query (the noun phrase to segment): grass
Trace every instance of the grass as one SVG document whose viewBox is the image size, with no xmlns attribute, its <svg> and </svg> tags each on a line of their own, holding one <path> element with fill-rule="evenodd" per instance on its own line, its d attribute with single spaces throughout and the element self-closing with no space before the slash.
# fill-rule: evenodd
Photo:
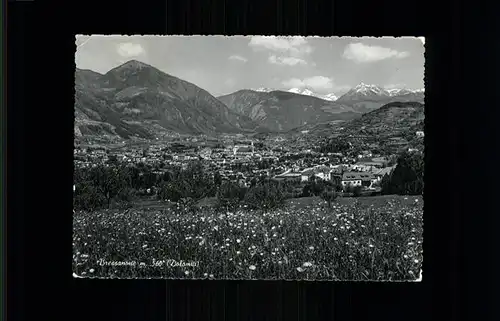
<svg viewBox="0 0 500 321">
<path fill-rule="evenodd" d="M 165 210 L 155 209 L 107 210 L 90 213 L 78 212 L 74 215 L 73 270 L 78 276 L 95 277 L 145 278 L 282 279 L 321 280 L 414 280 L 418 277 L 423 259 L 422 242 L 422 225 L 423 203 L 421 197 L 384 196 L 360 198 L 340 198 L 330 209 L 318 198 L 306 198 L 289 200 L 285 209 L 268 212 L 247 210 L 243 208 L 235 212 L 221 214 L 207 208 L 191 214 L 179 208 Z M 100 259 L 107 262 L 135 262 L 136 266 L 112 266 L 99 264 Z M 181 263 L 174 266 L 166 259 Z"/>
</svg>

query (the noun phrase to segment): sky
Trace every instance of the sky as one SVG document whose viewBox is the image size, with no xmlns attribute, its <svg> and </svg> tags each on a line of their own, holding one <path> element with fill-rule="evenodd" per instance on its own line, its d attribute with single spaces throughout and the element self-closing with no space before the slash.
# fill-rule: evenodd
<svg viewBox="0 0 500 321">
<path fill-rule="evenodd" d="M 75 60 L 77 68 L 93 70 L 102 74 L 132 59 L 154 66 L 164 72 L 192 83 L 217 96 L 231 93 L 241 89 L 256 89 L 262 87 L 281 90 L 287 90 L 293 88 L 307 88 L 319 94 L 342 94 L 360 83 L 379 85 L 388 89 L 395 88 L 420 89 L 424 88 L 424 38 L 407 37 L 403 38 L 386 37 L 382 38 L 364 37 L 359 38 L 339 37 L 317 37 L 217 36 L 109 36 L 95 35 L 89 36 L 77 35 Z"/>
</svg>

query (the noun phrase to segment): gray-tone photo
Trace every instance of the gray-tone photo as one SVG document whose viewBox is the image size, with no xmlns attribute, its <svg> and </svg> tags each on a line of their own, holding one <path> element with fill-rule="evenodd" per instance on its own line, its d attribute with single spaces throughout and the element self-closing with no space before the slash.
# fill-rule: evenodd
<svg viewBox="0 0 500 321">
<path fill-rule="evenodd" d="M 77 35 L 76 40 L 74 151 L 73 276 L 88 278 L 123 278 L 385 281 L 420 281 L 422 277 L 423 248 L 424 128 L 424 37 L 373 37 L 189 36 L 129 36 Z"/>
</svg>

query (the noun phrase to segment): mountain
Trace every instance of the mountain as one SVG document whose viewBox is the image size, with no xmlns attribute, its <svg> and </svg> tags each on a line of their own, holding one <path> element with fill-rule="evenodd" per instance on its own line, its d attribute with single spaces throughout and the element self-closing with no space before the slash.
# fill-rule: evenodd
<svg viewBox="0 0 500 321">
<path fill-rule="evenodd" d="M 303 95 L 312 96 L 325 100 L 332 101 L 336 101 L 338 97 L 334 94 L 332 93 L 325 95 L 323 95 L 315 93 L 309 89 L 307 88 L 299 89 L 301 88 L 293 88 L 288 90 L 290 92 Z"/>
<path fill-rule="evenodd" d="M 255 91 L 260 92 L 270 92 L 276 90 L 274 89 L 273 89 L 265 87 L 263 87 L 255 89 Z"/>
<path fill-rule="evenodd" d="M 336 133 L 341 137 L 352 135 L 362 134 L 374 137 L 383 137 L 388 134 L 393 135 L 397 133 L 409 133 L 413 135 L 415 131 L 424 130 L 424 122 L 425 116 L 424 109 L 424 104 L 417 102 L 391 102 L 377 109 L 362 115 L 362 116 L 349 121 L 341 122 L 328 122 L 311 125 L 302 126 L 292 130 L 287 134 L 294 135 L 302 135 L 304 134 L 318 136 L 330 136 Z"/>
<path fill-rule="evenodd" d="M 218 99 L 235 112 L 249 117 L 261 125 L 273 131 L 287 131 L 293 128 L 309 123 L 315 123 L 323 121 L 340 120 L 352 119 L 359 116 L 351 107 L 334 102 L 325 100 L 312 96 L 283 91 L 259 92 L 251 90 L 241 90 L 231 94 L 218 97 Z"/>
<path fill-rule="evenodd" d="M 424 90 L 392 89 L 387 90 L 378 86 L 361 83 L 337 99 L 338 103 L 344 104 L 352 108 L 358 112 L 364 113 L 369 112 L 389 103 L 394 102 L 424 102 L 425 95 Z"/>
<path fill-rule="evenodd" d="M 384 131 L 393 131 L 409 129 L 415 126 L 422 126 L 417 130 L 423 130 L 423 124 L 425 117 L 424 109 L 424 104 L 417 102 L 391 102 L 373 111 L 362 115 L 361 117 L 350 122 L 343 127 L 346 132 L 363 130 L 368 134 L 376 135 Z"/>
<path fill-rule="evenodd" d="M 75 134 L 80 135 L 104 135 L 119 136 L 125 138 L 136 136 L 149 139 L 164 133 L 173 132 L 185 134 L 204 134 L 252 132 L 265 130 L 248 117 L 235 113 L 206 91 L 191 83 L 165 73 L 151 66 L 136 60 L 132 60 L 111 70 L 103 75 L 91 71 L 77 69 L 75 75 Z"/>
<path fill-rule="evenodd" d="M 322 95 L 322 99 L 331 101 L 335 101 L 339 99 L 338 98 L 336 94 L 331 93 L 323 96 Z"/>
</svg>

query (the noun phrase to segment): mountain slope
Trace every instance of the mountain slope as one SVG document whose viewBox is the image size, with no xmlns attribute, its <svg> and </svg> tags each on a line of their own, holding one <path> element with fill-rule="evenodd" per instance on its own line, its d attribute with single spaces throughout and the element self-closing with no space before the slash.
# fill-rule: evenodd
<svg viewBox="0 0 500 321">
<path fill-rule="evenodd" d="M 89 133 L 88 127 L 92 128 L 91 133 L 99 132 L 98 126 L 102 128 L 102 134 L 117 135 L 126 138 L 133 136 L 148 138 L 156 136 L 163 131 L 171 131 L 188 134 L 204 134 L 250 132 L 262 130 L 258 125 L 249 118 L 232 111 L 209 93 L 195 85 L 165 73 L 147 64 L 133 60 L 111 70 L 103 75 L 77 69 L 75 77 L 75 111 L 76 115 L 75 132 L 80 132 L 84 135 Z"/>
<path fill-rule="evenodd" d="M 336 133 L 339 137 L 362 134 L 374 137 L 380 137 L 401 132 L 414 134 L 415 131 L 423 131 L 425 116 L 424 109 L 424 104 L 417 102 L 392 102 L 370 112 L 364 114 L 360 117 L 346 122 L 337 122 L 323 123 L 307 126 L 303 126 L 292 130 L 287 134 L 294 135 L 306 134 L 317 136 L 330 136 Z"/>
<path fill-rule="evenodd" d="M 302 95 L 290 92 L 281 91 L 263 92 L 259 92 L 251 90 L 241 90 L 231 94 L 219 97 L 217 98 L 233 111 L 249 117 L 263 126 L 273 131 L 287 131 L 293 128 L 309 123 L 315 123 L 323 121 L 351 119 L 360 116 L 351 107 L 317 98 L 312 96 Z"/>
<path fill-rule="evenodd" d="M 417 102 L 424 103 L 425 94 L 423 90 L 412 91 L 407 89 L 395 89 L 387 90 L 375 85 L 369 85 L 362 83 L 359 84 L 337 99 L 338 103 L 344 104 L 352 108 L 356 111 L 363 113 L 369 112 L 389 103 L 394 102 Z"/>
</svg>

